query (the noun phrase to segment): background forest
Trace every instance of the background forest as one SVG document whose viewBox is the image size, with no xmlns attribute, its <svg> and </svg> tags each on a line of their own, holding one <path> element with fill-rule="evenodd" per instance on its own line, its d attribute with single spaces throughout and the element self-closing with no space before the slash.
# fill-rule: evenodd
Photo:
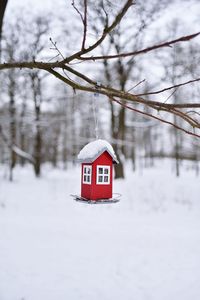
<svg viewBox="0 0 200 300">
<path fill-rule="evenodd" d="M 98 137 L 108 140 L 113 146 L 121 162 L 115 169 L 116 178 L 124 178 L 124 161 L 131 160 L 133 171 L 139 168 L 154 166 L 154 158 L 171 158 L 177 176 L 179 176 L 182 160 L 190 160 L 195 171 L 198 175 L 199 150 L 200 144 L 198 138 L 192 137 L 170 126 L 163 125 L 157 121 L 131 111 L 109 100 L 104 96 L 98 94 L 98 90 L 95 94 L 84 93 L 68 87 L 40 70 L 10 69 L 0 73 L 0 96 L 1 100 L 0 111 L 0 163 L 9 166 L 9 177 L 12 181 L 14 167 L 18 164 L 23 165 L 28 163 L 32 164 L 36 176 L 40 176 L 42 165 L 48 161 L 55 167 L 59 165 L 64 168 L 76 162 L 76 157 L 83 145 L 94 139 L 98 129 Z M 79 49 L 82 32 L 82 27 L 79 16 L 70 1 L 65 6 L 64 2 L 53 12 L 47 7 L 45 11 L 39 10 L 35 12 L 29 7 L 16 4 L 12 6 L 10 0 L 5 17 L 1 45 L 1 62 L 8 62 L 34 60 L 45 60 L 52 61 L 66 56 L 70 50 Z M 137 57 L 131 57 L 127 59 L 118 58 L 110 61 L 105 60 L 96 62 L 94 70 L 80 64 L 74 66 L 92 76 L 101 84 L 107 84 L 124 91 L 132 91 L 138 94 L 156 91 L 171 85 L 197 78 L 199 74 L 199 37 L 187 43 L 181 43 Z M 156 0 L 147 2 L 139 1 L 132 7 L 118 27 L 109 36 L 106 42 L 100 46 L 100 53 L 106 55 L 112 48 L 117 54 L 129 49 L 137 50 L 151 44 L 196 32 L 199 6 L 197 1 L 175 1 Z M 108 14 L 115 14 L 120 7 L 120 3 L 113 3 L 109 1 L 90 2 L 90 7 L 88 35 L 89 42 L 98 37 L 100 27 L 103 23 L 102 7 L 103 3 Z M 172 103 L 179 103 L 187 101 L 198 102 L 200 90 L 198 82 L 164 92 L 164 101 Z M 178 8 L 187 11 L 187 16 L 173 13 Z M 181 127 L 183 122 L 175 116 L 173 122 Z M 76 4 L 78 9 L 82 9 L 81 1 Z M 154 94 L 153 99 L 160 99 L 160 95 Z M 151 108 L 147 108 L 147 113 L 151 113 Z M 65 8 L 65 14 L 59 13 Z M 191 110 L 188 114 L 196 114 Z M 75 22 L 71 22 L 72 15 Z"/>
</svg>

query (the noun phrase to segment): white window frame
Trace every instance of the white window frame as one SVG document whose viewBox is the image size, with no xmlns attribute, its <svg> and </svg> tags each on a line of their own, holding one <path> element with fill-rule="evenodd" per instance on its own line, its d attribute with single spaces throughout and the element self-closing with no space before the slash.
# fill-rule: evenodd
<svg viewBox="0 0 200 300">
<path fill-rule="evenodd" d="M 83 168 L 82 181 L 83 184 L 91 184 L 92 172 L 92 166 L 90 165 L 83 165 Z M 89 181 L 86 180 L 85 182 L 84 178 L 86 175 L 88 177 L 89 175 Z M 89 167 L 90 173 L 89 174 L 86 172 L 86 168 L 87 170 Z"/>
<path fill-rule="evenodd" d="M 110 166 L 106 165 L 97 165 L 96 180 L 96 184 L 101 185 L 109 185 L 110 183 Z M 102 168 L 103 169 L 103 173 L 101 175 L 99 172 L 99 168 Z M 106 176 L 108 176 L 108 182 L 104 182 L 105 175 Z M 103 181 L 101 183 L 99 180 L 99 176 L 102 176 Z M 107 169 L 108 169 L 108 173 L 105 174 L 104 170 Z"/>
</svg>

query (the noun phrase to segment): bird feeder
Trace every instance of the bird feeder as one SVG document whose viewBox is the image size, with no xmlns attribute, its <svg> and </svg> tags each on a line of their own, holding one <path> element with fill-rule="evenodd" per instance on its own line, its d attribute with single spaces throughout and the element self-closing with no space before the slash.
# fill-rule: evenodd
<svg viewBox="0 0 200 300">
<path fill-rule="evenodd" d="M 118 163 L 115 153 L 112 147 L 108 142 L 104 140 L 99 139 L 90 143 L 85 145 L 78 155 L 78 160 L 81 164 L 81 196 L 74 195 L 75 200 L 80 201 L 85 201 L 89 203 L 106 203 L 119 202 L 119 198 L 113 197 L 113 165 Z"/>
</svg>

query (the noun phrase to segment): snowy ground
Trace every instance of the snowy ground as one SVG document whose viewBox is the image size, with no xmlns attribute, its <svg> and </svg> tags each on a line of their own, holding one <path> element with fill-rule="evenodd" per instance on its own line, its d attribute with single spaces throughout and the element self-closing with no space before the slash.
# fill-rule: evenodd
<svg viewBox="0 0 200 300">
<path fill-rule="evenodd" d="M 68 194 L 79 193 L 79 169 L 71 169 L 66 172 L 47 168 L 42 179 L 35 179 L 30 169 L 20 169 L 15 172 L 15 183 L 10 183 L 3 179 L 3 172 L 0 170 L 0 300 L 102 300 L 122 299 L 133 300 L 200 300 L 200 292 L 200 178 L 190 171 L 185 171 L 181 178 L 177 179 L 170 171 L 170 166 L 164 166 L 144 171 L 142 175 L 127 170 L 127 180 L 115 181 L 115 191 L 123 194 L 122 198 L 120 203 L 109 205 L 91 205 L 74 202 Z"/>
</svg>

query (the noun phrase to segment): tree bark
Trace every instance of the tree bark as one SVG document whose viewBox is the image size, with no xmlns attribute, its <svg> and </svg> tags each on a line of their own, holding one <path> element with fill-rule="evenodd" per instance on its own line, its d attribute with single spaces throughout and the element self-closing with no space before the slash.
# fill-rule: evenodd
<svg viewBox="0 0 200 300">
<path fill-rule="evenodd" d="M 38 73 L 35 73 L 31 74 L 32 87 L 33 93 L 33 98 L 35 106 L 35 114 L 36 130 L 34 142 L 34 156 L 35 160 L 34 169 L 36 177 L 40 177 L 41 173 L 42 153 L 42 131 L 40 123 L 41 119 L 41 94 L 40 79 Z"/>
<path fill-rule="evenodd" d="M 13 145 L 15 145 L 16 141 L 16 118 L 15 113 L 16 115 L 15 100 L 15 81 L 11 72 L 9 78 L 10 78 L 9 87 L 9 109 L 10 125 L 9 123 L 10 131 L 10 172 L 9 178 L 11 182 L 13 179 L 13 170 L 16 164 L 16 154 L 13 150 Z"/>
<path fill-rule="evenodd" d="M 0 62 L 1 60 L 1 45 L 2 33 L 3 21 L 6 8 L 8 0 L 0 0 Z"/>
</svg>

